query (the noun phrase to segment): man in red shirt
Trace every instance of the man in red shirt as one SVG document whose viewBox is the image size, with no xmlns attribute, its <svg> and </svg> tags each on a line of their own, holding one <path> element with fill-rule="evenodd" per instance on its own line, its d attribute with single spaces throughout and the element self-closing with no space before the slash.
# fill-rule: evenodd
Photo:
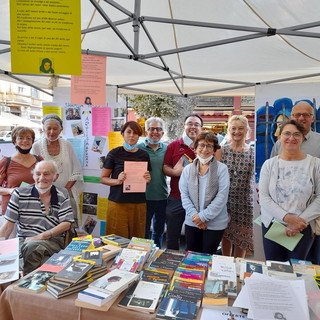
<svg viewBox="0 0 320 320">
<path fill-rule="evenodd" d="M 197 135 L 202 131 L 203 121 L 199 115 L 195 114 L 191 114 L 186 117 L 184 123 L 184 132 L 181 138 L 169 144 L 164 159 L 163 171 L 167 176 L 171 177 L 170 186 L 171 191 L 168 200 L 166 212 L 167 233 L 166 231 L 167 248 L 170 249 L 179 250 L 179 242 L 183 223 L 185 219 L 185 211 L 182 206 L 180 193 L 178 184 L 179 182 L 180 176 L 184 167 L 195 159 L 195 155 L 193 147 L 193 143 Z"/>
</svg>

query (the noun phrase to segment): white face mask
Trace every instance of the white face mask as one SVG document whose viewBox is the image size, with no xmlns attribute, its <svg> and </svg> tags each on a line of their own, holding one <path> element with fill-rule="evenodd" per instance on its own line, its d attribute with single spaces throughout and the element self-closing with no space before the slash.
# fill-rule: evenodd
<svg viewBox="0 0 320 320">
<path fill-rule="evenodd" d="M 35 186 L 37 190 L 39 193 L 39 194 L 43 194 L 47 192 L 47 191 L 51 189 L 52 185 L 50 187 L 43 189 L 41 189 L 36 186 Z"/>
<path fill-rule="evenodd" d="M 188 146 L 189 147 L 192 143 L 193 145 L 193 140 L 187 136 L 186 132 L 184 131 L 182 136 L 184 144 Z"/>
<path fill-rule="evenodd" d="M 201 158 L 198 154 L 197 156 L 198 161 L 199 160 L 201 164 L 205 164 L 212 160 L 213 156 L 214 155 L 211 155 L 207 158 L 203 159 L 205 158 Z"/>
</svg>

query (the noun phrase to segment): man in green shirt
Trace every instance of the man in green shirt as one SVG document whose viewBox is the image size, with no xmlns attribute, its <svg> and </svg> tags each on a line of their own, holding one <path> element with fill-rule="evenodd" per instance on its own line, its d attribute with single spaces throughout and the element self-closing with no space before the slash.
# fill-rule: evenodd
<svg viewBox="0 0 320 320">
<path fill-rule="evenodd" d="M 154 240 L 157 246 L 161 248 L 166 216 L 166 209 L 168 193 L 168 189 L 165 176 L 162 169 L 163 165 L 164 156 L 168 145 L 160 141 L 164 133 L 163 129 L 164 127 L 164 123 L 162 119 L 157 117 L 152 117 L 146 120 L 145 125 L 146 134 L 147 134 L 146 140 L 138 145 L 139 148 L 148 152 L 150 159 L 152 168 L 151 175 L 151 182 L 147 185 L 146 194 L 147 206 L 146 229 L 146 238 L 150 238 Z M 152 228 L 152 235 L 150 229 L 152 220 L 153 221 Z"/>
</svg>

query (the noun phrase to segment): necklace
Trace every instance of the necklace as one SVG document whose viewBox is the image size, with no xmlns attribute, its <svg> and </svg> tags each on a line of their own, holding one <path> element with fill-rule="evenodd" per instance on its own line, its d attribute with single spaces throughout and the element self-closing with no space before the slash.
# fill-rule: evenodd
<svg viewBox="0 0 320 320">
<path fill-rule="evenodd" d="M 58 144 L 52 144 L 51 142 L 50 146 L 47 140 L 46 141 L 46 145 L 48 153 L 51 156 L 55 156 L 59 155 L 60 151 L 60 145 L 58 140 Z M 50 151 L 49 149 L 50 147 Z"/>
</svg>

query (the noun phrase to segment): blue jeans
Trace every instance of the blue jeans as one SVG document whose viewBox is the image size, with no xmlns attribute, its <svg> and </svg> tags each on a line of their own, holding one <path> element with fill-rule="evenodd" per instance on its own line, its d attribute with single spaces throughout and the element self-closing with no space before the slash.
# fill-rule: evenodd
<svg viewBox="0 0 320 320">
<path fill-rule="evenodd" d="M 160 249 L 162 245 L 162 241 L 164 230 L 166 217 L 166 213 L 167 199 L 163 200 L 147 200 L 146 203 L 147 207 L 146 224 L 146 239 L 153 239 L 156 244 Z M 153 221 L 152 228 L 152 235 L 150 231 L 151 223 Z"/>
<path fill-rule="evenodd" d="M 294 258 L 302 260 L 306 260 L 307 255 L 313 243 L 315 238 L 312 234 L 312 231 L 310 225 L 300 233 L 304 235 L 293 251 L 287 249 L 281 245 L 271 240 L 265 238 L 264 236 L 268 230 L 272 226 L 270 225 L 267 229 L 262 223 L 263 243 L 265 254 L 265 260 L 287 261 L 291 259 L 289 258 Z"/>
<path fill-rule="evenodd" d="M 167 230 L 166 237 L 167 245 L 167 249 L 179 250 L 180 239 L 182 226 L 184 222 L 185 218 L 185 211 L 182 205 L 181 199 L 177 199 L 169 196 L 166 211 L 166 216 Z"/>
</svg>

